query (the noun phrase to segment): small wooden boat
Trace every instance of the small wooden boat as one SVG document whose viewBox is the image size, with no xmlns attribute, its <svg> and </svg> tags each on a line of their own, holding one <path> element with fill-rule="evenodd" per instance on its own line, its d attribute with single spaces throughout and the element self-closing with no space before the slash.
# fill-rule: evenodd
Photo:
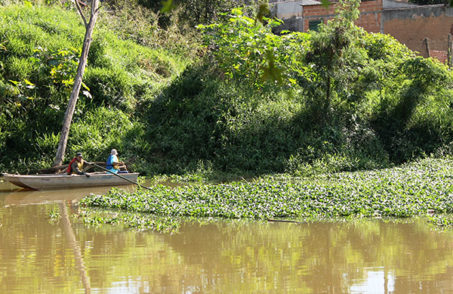
<svg viewBox="0 0 453 294">
<path fill-rule="evenodd" d="M 137 182 L 138 173 L 122 173 L 118 175 L 102 172 L 88 173 L 88 176 L 84 175 L 51 174 L 29 175 L 3 174 L 3 179 L 17 186 L 28 189 L 41 190 L 75 188 L 87 187 L 104 186 L 129 185 Z"/>
</svg>

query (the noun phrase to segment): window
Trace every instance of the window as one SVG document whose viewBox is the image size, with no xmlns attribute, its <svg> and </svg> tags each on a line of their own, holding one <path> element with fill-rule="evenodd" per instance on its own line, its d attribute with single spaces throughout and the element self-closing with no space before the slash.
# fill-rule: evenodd
<svg viewBox="0 0 453 294">
<path fill-rule="evenodd" d="M 313 20 L 309 21 L 309 30 L 318 31 L 318 26 L 324 21 L 317 19 L 319 20 Z"/>
</svg>

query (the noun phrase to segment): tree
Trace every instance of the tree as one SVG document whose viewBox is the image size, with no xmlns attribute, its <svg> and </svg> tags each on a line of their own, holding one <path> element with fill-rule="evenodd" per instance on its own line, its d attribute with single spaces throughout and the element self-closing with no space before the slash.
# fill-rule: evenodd
<svg viewBox="0 0 453 294">
<path fill-rule="evenodd" d="M 199 25 L 198 28 L 204 31 L 205 45 L 211 48 L 211 53 L 215 56 L 217 64 L 223 72 L 224 77 L 230 80 L 235 81 L 247 88 L 255 90 L 267 87 L 274 88 L 278 85 L 285 86 L 297 83 L 293 78 L 293 70 L 299 66 L 298 57 L 307 43 L 306 35 L 294 32 L 277 35 L 272 32 L 273 28 L 282 24 L 281 20 L 264 17 L 268 11 L 267 5 L 258 5 L 256 14 L 253 18 L 246 16 L 242 8 L 236 8 L 232 10 L 228 20 L 210 25 Z"/>
<path fill-rule="evenodd" d="M 80 91 L 82 85 L 82 81 L 88 57 L 89 50 L 92 40 L 92 36 L 99 11 L 99 0 L 90 0 L 91 7 L 90 18 L 88 22 L 82 10 L 81 5 L 86 6 L 88 5 L 80 0 L 75 1 L 77 9 L 83 21 L 86 30 L 80 59 L 79 62 L 76 76 L 74 82 L 73 88 L 64 117 L 63 124 L 61 132 L 57 152 L 53 166 L 57 166 L 63 163 L 68 137 L 73 115 Z"/>
<path fill-rule="evenodd" d="M 359 8 L 360 2 L 356 0 L 339 0 L 336 12 L 337 16 L 326 25 L 321 25 L 318 32 L 313 32 L 311 40 L 311 50 L 306 54 L 305 61 L 314 71 L 315 78 L 309 84 L 311 84 L 310 88 L 313 92 L 311 96 L 315 97 L 320 96 L 325 97 L 315 102 L 318 107 L 320 119 L 325 123 L 328 119 L 333 95 L 340 90 L 344 90 L 348 83 L 347 80 L 356 76 L 351 72 L 358 66 L 355 64 L 351 64 L 351 55 L 354 55 L 354 43 L 357 38 L 355 35 L 356 29 L 354 22 L 360 15 Z"/>
</svg>

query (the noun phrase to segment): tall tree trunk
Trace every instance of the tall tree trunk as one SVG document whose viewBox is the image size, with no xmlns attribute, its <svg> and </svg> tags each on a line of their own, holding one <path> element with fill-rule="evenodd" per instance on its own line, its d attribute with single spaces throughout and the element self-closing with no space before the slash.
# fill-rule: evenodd
<svg viewBox="0 0 453 294">
<path fill-rule="evenodd" d="M 80 91 L 82 83 L 82 80 L 87 62 L 89 50 L 92 40 L 92 36 L 99 10 L 99 0 L 91 0 L 91 16 L 89 22 L 87 23 L 78 3 L 77 1 L 76 3 L 78 10 L 84 22 L 86 30 L 81 55 L 78 66 L 76 78 L 75 78 L 73 87 L 65 114 L 64 118 L 57 151 L 53 166 L 57 166 L 63 163 L 68 137 L 73 115 Z"/>
</svg>

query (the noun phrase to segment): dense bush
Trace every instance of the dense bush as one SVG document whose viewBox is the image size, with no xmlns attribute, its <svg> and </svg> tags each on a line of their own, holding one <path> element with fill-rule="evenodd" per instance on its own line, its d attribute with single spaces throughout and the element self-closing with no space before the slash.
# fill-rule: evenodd
<svg viewBox="0 0 453 294">
<path fill-rule="evenodd" d="M 301 171 L 312 173 L 311 165 L 316 165 L 317 170 L 348 170 L 384 166 L 388 163 L 385 152 L 372 129 L 358 120 L 349 122 L 350 126 L 346 129 L 344 120 L 333 121 L 328 126 L 320 127 L 310 122 L 311 116 L 310 109 L 306 109 L 297 92 L 279 91 L 272 94 L 259 92 L 247 97 L 241 86 L 221 80 L 205 65 L 188 68 L 185 73 L 168 88 L 158 100 L 150 102 L 145 122 L 148 130 L 145 139 L 149 141 L 150 149 L 147 160 L 154 163 L 154 172 L 173 173 L 192 171 L 196 169 L 201 161 L 206 163 L 210 162 L 216 170 L 230 171 L 268 172 Z"/>
<path fill-rule="evenodd" d="M 453 134 L 450 127 L 452 123 L 452 110 L 450 106 L 453 100 L 451 89 L 452 78 L 450 73 L 445 66 L 430 59 L 415 57 L 401 63 L 402 75 L 405 79 L 401 81 L 401 86 L 397 88 L 398 92 L 397 96 L 387 98 L 381 104 L 381 108 L 376 114 L 373 123 L 392 160 L 396 162 L 402 162 L 421 155 L 432 153 L 441 146 L 447 144 L 453 140 Z"/>
<path fill-rule="evenodd" d="M 191 67 L 156 100 L 147 105 L 148 113 L 144 122 L 147 126 L 151 153 L 147 160 L 154 163 L 155 171 L 170 173 L 194 170 L 203 162 L 216 170 L 264 173 L 288 171 L 297 174 L 310 174 L 326 171 L 340 171 L 382 167 L 445 150 L 452 140 L 452 76 L 446 67 L 436 61 L 419 57 L 391 37 L 378 34 L 370 34 L 352 25 L 345 31 L 335 29 L 338 23 L 323 26 L 320 31 L 307 34 L 296 33 L 277 36 L 271 33 L 274 22 L 269 20 L 263 25 L 246 16 L 237 8 L 228 23 L 201 27 L 206 35 L 206 43 L 212 50 L 212 55 L 207 57 L 202 66 Z M 330 48 L 319 50 L 319 46 L 332 38 L 346 40 L 340 49 Z M 336 56 L 326 55 L 326 51 L 338 49 L 344 51 Z M 347 27 L 340 21 L 340 27 Z M 329 77 L 330 85 L 325 84 Z"/>
</svg>

